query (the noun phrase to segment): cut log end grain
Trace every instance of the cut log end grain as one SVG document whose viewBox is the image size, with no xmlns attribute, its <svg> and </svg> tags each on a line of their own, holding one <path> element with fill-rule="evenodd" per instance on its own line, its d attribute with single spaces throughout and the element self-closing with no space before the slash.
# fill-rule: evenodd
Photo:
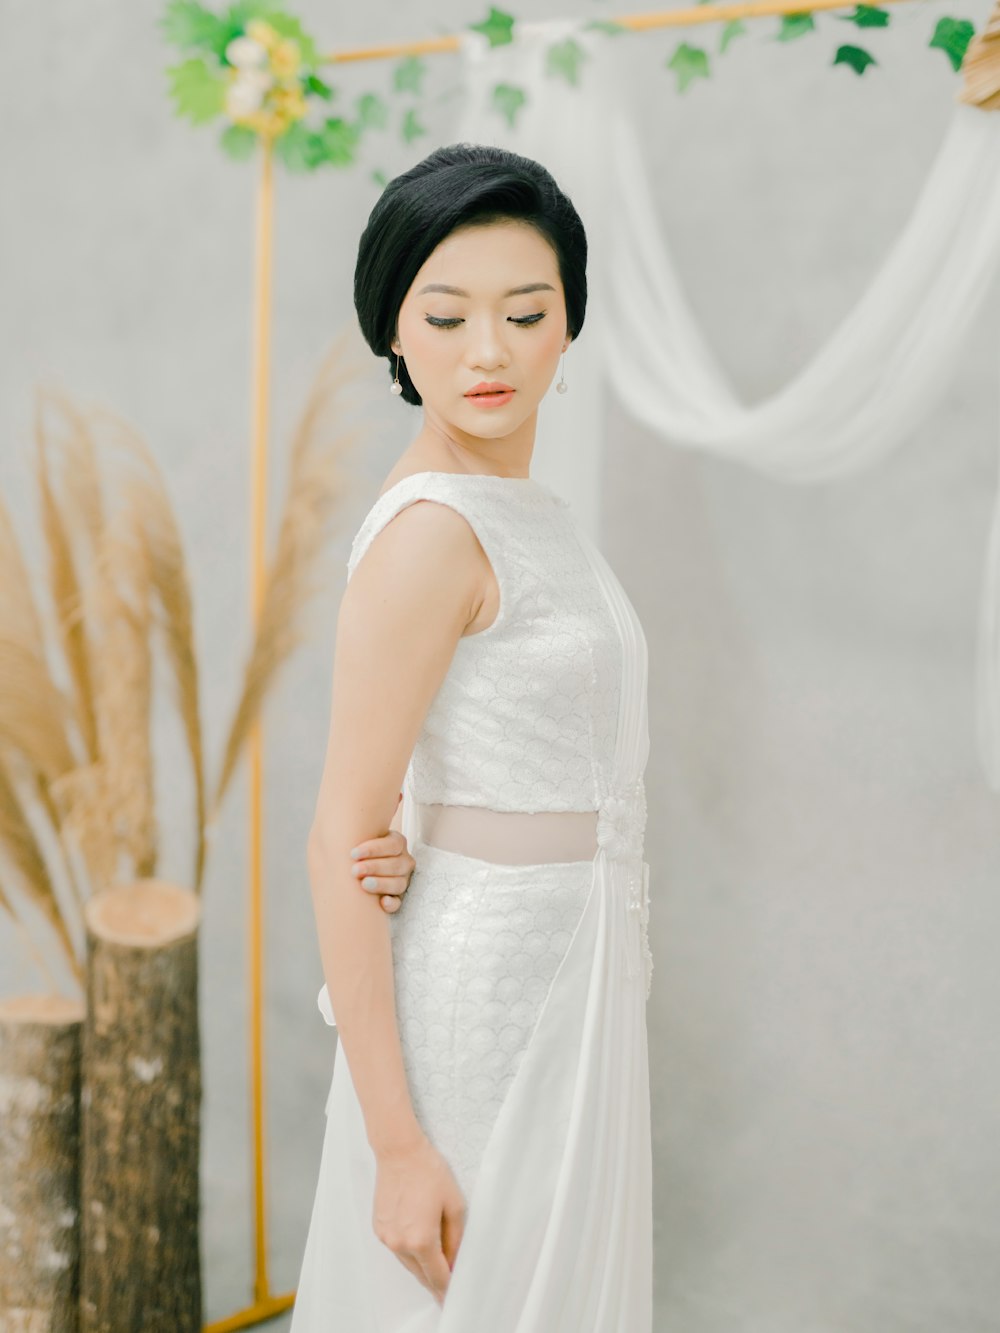
<svg viewBox="0 0 1000 1333">
<path fill-rule="evenodd" d="M 108 943 L 140 948 L 157 948 L 194 935 L 200 922 L 201 908 L 199 899 L 188 890 L 169 882 L 152 879 L 143 879 L 130 884 L 118 886 L 95 895 L 85 904 L 84 915 L 87 926 L 95 937 Z"/>
</svg>

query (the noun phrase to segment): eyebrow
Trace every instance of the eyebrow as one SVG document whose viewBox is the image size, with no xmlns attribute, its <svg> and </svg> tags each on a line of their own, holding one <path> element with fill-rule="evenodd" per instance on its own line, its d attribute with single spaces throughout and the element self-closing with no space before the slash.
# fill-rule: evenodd
<svg viewBox="0 0 1000 1333">
<path fill-rule="evenodd" d="M 438 292 L 463 297 L 469 297 L 469 293 L 462 289 L 444 284 L 432 283 L 421 288 L 418 295 L 428 292 Z M 513 288 L 506 292 L 503 299 L 516 295 L 543 290 L 555 291 L 551 284 L 541 282 L 537 282 Z"/>
</svg>

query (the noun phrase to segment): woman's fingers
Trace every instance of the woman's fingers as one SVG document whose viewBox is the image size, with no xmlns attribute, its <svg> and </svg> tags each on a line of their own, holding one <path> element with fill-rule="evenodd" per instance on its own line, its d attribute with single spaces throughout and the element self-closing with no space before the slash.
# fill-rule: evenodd
<svg viewBox="0 0 1000 1333">
<path fill-rule="evenodd" d="M 443 1211 L 442 1222 L 442 1250 L 450 1270 L 454 1269 L 464 1230 L 466 1211 L 465 1207 L 450 1207 L 446 1205 Z"/>
<path fill-rule="evenodd" d="M 358 876 L 359 885 L 367 892 L 383 895 L 383 906 L 386 898 L 394 898 L 398 901 L 408 888 L 409 878 L 409 872 L 398 874 L 387 873 L 374 870 L 362 870 Z"/>
<path fill-rule="evenodd" d="M 371 856 L 353 861 L 352 872 L 360 879 L 371 877 L 407 878 L 415 865 L 414 859 L 407 853 L 402 855 L 380 856 Z"/>
<path fill-rule="evenodd" d="M 399 910 L 401 897 L 406 892 L 415 861 L 408 851 L 405 837 L 397 830 L 390 830 L 388 834 L 376 839 L 365 840 L 352 850 L 352 872 L 365 891 L 379 894 L 382 909 L 391 915 Z"/>
<path fill-rule="evenodd" d="M 380 837 L 366 840 L 351 849 L 352 858 L 360 859 L 408 854 L 408 845 L 405 837 L 400 830 L 390 829 L 387 834 Z"/>
<path fill-rule="evenodd" d="M 425 1283 L 442 1305 L 450 1280 L 451 1271 L 439 1242 L 414 1252 L 414 1256 L 422 1268 L 426 1279 Z"/>
<path fill-rule="evenodd" d="M 419 1262 L 408 1254 L 397 1253 L 396 1256 L 399 1260 L 418 1280 L 435 1298 L 437 1294 Z"/>
</svg>

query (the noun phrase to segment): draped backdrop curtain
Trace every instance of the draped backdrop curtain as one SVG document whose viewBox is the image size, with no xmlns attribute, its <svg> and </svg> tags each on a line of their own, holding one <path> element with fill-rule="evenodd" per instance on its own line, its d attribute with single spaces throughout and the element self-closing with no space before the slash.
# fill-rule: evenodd
<svg viewBox="0 0 1000 1333">
<path fill-rule="evenodd" d="M 1000 115 L 956 102 L 950 124 L 907 224 L 855 307 L 806 366 L 779 391 L 755 405 L 739 401 L 691 311 L 657 215 L 622 64 L 630 39 L 610 39 L 572 19 L 517 24 L 513 43 L 492 48 L 480 33 L 464 33 L 461 52 L 465 97 L 455 139 L 501 145 L 541 161 L 569 193 L 588 227 L 588 329 L 566 354 L 567 395 L 545 397 L 539 412 L 538 476 L 565 494 L 594 537 L 599 529 L 604 409 L 607 385 L 617 392 L 627 411 L 671 446 L 710 451 L 787 483 L 817 483 L 863 470 L 906 442 L 948 387 L 1000 256 Z M 986 780 L 1000 793 L 1000 495 L 995 501 L 982 590 L 978 654 L 976 735 Z M 585 49 L 584 73 L 578 87 L 545 72 L 545 53 L 551 44 L 571 37 Z M 511 128 L 491 106 L 492 89 L 503 81 L 525 88 L 528 97 Z"/>
</svg>

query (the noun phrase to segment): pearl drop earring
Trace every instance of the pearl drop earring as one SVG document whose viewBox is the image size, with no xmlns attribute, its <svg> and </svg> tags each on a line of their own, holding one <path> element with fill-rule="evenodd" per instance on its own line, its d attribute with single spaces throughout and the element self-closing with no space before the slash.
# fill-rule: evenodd
<svg viewBox="0 0 1000 1333">
<path fill-rule="evenodd" d="M 390 392 L 394 395 L 401 395 L 403 388 L 398 378 L 399 360 L 399 354 L 397 354 L 397 363 L 395 380 L 390 387 Z"/>
<path fill-rule="evenodd" d="M 563 394 L 567 391 L 568 387 L 564 378 L 564 367 L 565 363 L 564 359 L 565 353 L 563 355 L 563 367 L 560 380 L 556 385 L 556 389 L 558 393 Z"/>
</svg>

